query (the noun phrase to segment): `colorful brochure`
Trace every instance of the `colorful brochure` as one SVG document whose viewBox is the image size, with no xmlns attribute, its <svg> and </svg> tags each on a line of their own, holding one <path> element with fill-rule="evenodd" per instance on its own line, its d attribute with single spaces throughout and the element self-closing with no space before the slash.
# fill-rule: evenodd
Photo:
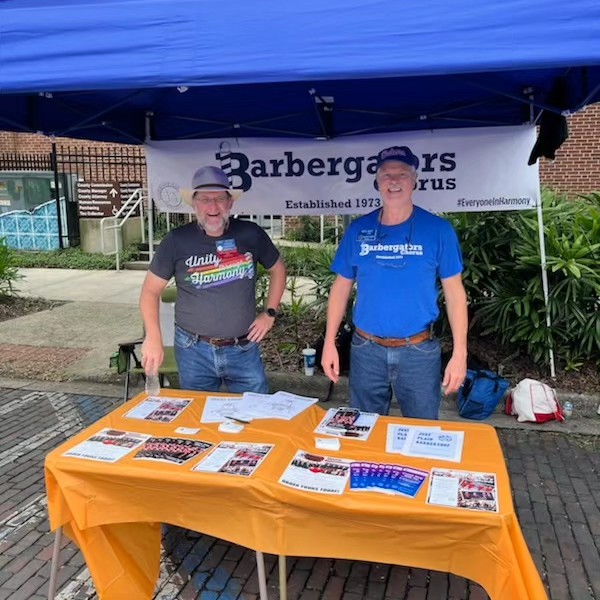
<svg viewBox="0 0 600 600">
<path fill-rule="evenodd" d="M 265 444 L 242 442 L 221 442 L 213 449 L 211 453 L 194 466 L 192 470 L 211 473 L 223 473 L 244 476 L 251 476 L 262 463 L 272 448 L 274 444 Z"/>
<path fill-rule="evenodd" d="M 124 416 L 127 418 L 137 419 L 156 422 L 169 423 L 176 419 L 191 403 L 191 399 L 152 396 L 147 398 L 137 405 Z"/>
<path fill-rule="evenodd" d="M 417 495 L 428 476 L 428 472 L 400 465 L 368 462 L 352 462 L 350 476 L 350 491 L 372 491 L 393 494 L 397 494 L 413 498 Z"/>
<path fill-rule="evenodd" d="M 280 478 L 279 483 L 294 488 L 305 491 L 328 494 L 343 494 L 350 474 L 350 460 L 328 457 L 299 450 L 294 457 Z"/>
<path fill-rule="evenodd" d="M 162 462 L 170 464 L 183 464 L 191 459 L 200 455 L 213 446 L 213 444 L 208 442 L 184 438 L 162 437 L 150 437 L 134 455 L 134 460 L 146 460 Z"/>
<path fill-rule="evenodd" d="M 368 439 L 379 417 L 378 413 L 366 413 L 354 408 L 344 407 L 329 409 L 322 420 L 314 431 L 315 433 L 359 440 L 364 441 Z"/>
<path fill-rule="evenodd" d="M 430 504 L 474 510 L 492 512 L 498 512 L 498 506 L 496 476 L 492 473 L 471 472 L 442 469 L 432 469 L 427 501 Z"/>
<path fill-rule="evenodd" d="M 112 463 L 116 462 L 140 446 L 152 436 L 143 434 L 114 429 L 105 428 L 86 440 L 75 446 L 62 455 L 68 457 L 93 460 Z"/>
</svg>

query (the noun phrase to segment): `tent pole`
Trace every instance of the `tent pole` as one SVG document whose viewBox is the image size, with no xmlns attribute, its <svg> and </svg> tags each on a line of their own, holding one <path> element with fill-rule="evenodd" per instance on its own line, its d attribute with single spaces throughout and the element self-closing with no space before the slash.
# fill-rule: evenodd
<svg viewBox="0 0 600 600">
<path fill-rule="evenodd" d="M 537 205 L 537 211 L 538 229 L 540 249 L 542 282 L 543 288 L 544 299 L 546 310 L 546 324 L 549 329 L 551 328 L 551 319 L 549 309 L 549 289 L 547 273 L 544 227 L 543 220 L 542 203 L 541 198 Z M 549 351 L 550 373 L 552 378 L 556 377 L 554 354 L 553 347 L 549 347 Z"/>
<path fill-rule="evenodd" d="M 148 243 L 149 261 L 152 262 L 154 253 L 154 206 L 151 192 L 148 185 L 147 194 L 148 204 L 146 212 L 148 220 Z M 145 143 L 151 142 L 151 119 L 155 113 L 148 111 L 145 114 Z M 168 214 L 167 216 L 167 222 L 168 220 Z"/>
</svg>

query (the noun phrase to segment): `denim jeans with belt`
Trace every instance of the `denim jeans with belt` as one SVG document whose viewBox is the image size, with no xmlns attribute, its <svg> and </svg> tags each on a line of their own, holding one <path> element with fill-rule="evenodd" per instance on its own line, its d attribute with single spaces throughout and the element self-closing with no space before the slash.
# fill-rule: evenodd
<svg viewBox="0 0 600 600">
<path fill-rule="evenodd" d="M 268 393 L 268 383 L 261 357 L 259 345 L 254 342 L 245 341 L 229 346 L 216 346 L 204 341 L 176 326 L 174 344 L 176 360 L 179 372 L 180 387 L 184 389 L 202 391 L 220 391 L 223 383 L 227 391 L 234 393 L 252 392 L 261 393 Z"/>
<path fill-rule="evenodd" d="M 350 405 L 361 410 L 385 415 L 389 413 L 393 391 L 404 417 L 431 419 L 438 419 L 439 408 L 441 400 L 441 351 L 439 342 L 436 338 L 416 344 L 399 347 L 385 347 L 362 337 L 355 332 L 352 339 L 349 376 L 350 398 Z"/>
</svg>

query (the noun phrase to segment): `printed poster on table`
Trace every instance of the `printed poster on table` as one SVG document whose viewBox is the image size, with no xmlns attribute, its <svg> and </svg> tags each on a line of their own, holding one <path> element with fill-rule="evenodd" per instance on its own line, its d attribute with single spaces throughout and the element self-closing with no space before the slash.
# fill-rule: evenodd
<svg viewBox="0 0 600 600">
<path fill-rule="evenodd" d="M 163 397 L 156 397 L 152 396 L 147 398 L 137 405 L 124 416 L 127 418 L 137 419 L 156 422 L 169 423 L 176 419 L 191 403 L 192 399 Z"/>
<path fill-rule="evenodd" d="M 315 433 L 339 437 L 343 437 L 366 441 L 369 437 L 379 417 L 378 413 L 372 413 L 362 412 L 357 409 L 348 407 L 330 408 L 314 431 Z"/>
<path fill-rule="evenodd" d="M 143 434 L 114 429 L 105 428 L 66 452 L 61 456 L 92 460 L 112 463 L 116 462 L 140 446 L 152 436 Z"/>
<path fill-rule="evenodd" d="M 494 473 L 470 472 L 442 469 L 432 469 L 427 500 L 429 504 L 491 512 L 498 512 L 498 507 L 496 477 Z"/>
<path fill-rule="evenodd" d="M 163 437 L 150 437 L 134 455 L 134 460 L 144 460 L 161 462 L 172 464 L 181 465 L 203 453 L 214 445 L 208 442 L 183 438 Z"/>
<path fill-rule="evenodd" d="M 244 476 L 251 476 L 257 470 L 273 447 L 273 444 L 264 444 L 244 442 L 221 442 L 215 447 L 211 453 L 194 466 L 192 470 L 210 473 L 223 473 Z"/>
<path fill-rule="evenodd" d="M 328 494 L 343 494 L 350 472 L 350 460 L 328 457 L 299 450 L 294 457 L 280 478 L 279 483 L 287 486 L 306 491 Z"/>
</svg>

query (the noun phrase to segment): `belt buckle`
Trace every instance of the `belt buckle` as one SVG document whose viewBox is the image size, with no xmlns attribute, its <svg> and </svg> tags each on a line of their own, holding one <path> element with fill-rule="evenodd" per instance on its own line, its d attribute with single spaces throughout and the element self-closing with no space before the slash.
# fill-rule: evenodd
<svg viewBox="0 0 600 600">
<path fill-rule="evenodd" d="M 220 346 L 221 338 L 216 338 L 212 337 L 208 339 L 209 343 L 210 344 L 216 346 Z"/>
</svg>

